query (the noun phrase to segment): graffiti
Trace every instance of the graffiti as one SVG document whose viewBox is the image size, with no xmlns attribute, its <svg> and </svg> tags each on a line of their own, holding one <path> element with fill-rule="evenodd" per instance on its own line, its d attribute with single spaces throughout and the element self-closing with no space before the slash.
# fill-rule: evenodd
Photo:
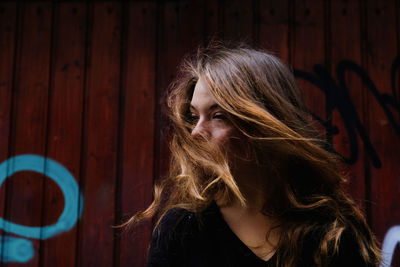
<svg viewBox="0 0 400 267">
<path fill-rule="evenodd" d="M 0 259 L 4 262 L 16 262 L 23 263 L 28 261 L 32 259 L 34 254 L 33 244 L 28 240 L 24 238 L 20 238 L 8 236 L 2 236 L 0 250 L 5 252 Z M 4 245 L 4 250 L 2 249 Z"/>
<path fill-rule="evenodd" d="M 382 247 L 382 251 L 383 251 L 382 255 L 383 261 L 380 267 L 388 267 L 390 266 L 392 262 L 392 258 L 396 247 L 399 242 L 400 244 L 400 226 L 392 226 L 388 231 L 385 236 Z"/>
<path fill-rule="evenodd" d="M 53 180 L 60 188 L 63 194 L 65 200 L 64 209 L 57 222 L 51 225 L 36 227 L 22 225 L 13 223 L 0 217 L 0 226 L 5 232 L 14 234 L 25 237 L 25 238 L 18 238 L 9 236 L 5 236 L 1 241 L 3 254 L 1 260 L 5 262 L 11 261 L 16 262 L 26 262 L 32 259 L 34 255 L 33 245 L 27 238 L 43 239 L 43 240 L 72 229 L 81 215 L 83 210 L 83 198 L 79 191 L 79 187 L 74 178 L 68 170 L 54 160 L 35 155 L 30 155 L 26 154 L 13 157 L 0 164 L 0 185 L 4 182 L 6 178 L 12 176 L 14 173 L 22 171 L 32 171 L 43 174 Z"/>
<path fill-rule="evenodd" d="M 363 84 L 372 94 L 375 99 L 383 110 L 389 122 L 392 126 L 399 137 L 400 135 L 400 126 L 393 113 L 390 107 L 400 114 L 400 105 L 396 91 L 396 75 L 400 67 L 400 57 L 397 57 L 393 62 L 391 69 L 391 80 L 392 94 L 380 93 L 378 89 L 370 78 L 365 70 L 352 61 L 344 60 L 338 63 L 336 70 L 337 79 L 338 83 L 335 82 L 327 68 L 318 64 L 313 67 L 314 74 L 298 70 L 293 70 L 296 78 L 304 80 L 312 84 L 322 91 L 326 95 L 326 100 L 328 119 L 325 120 L 310 111 L 311 114 L 326 130 L 328 140 L 331 144 L 329 148 L 333 152 L 341 156 L 347 164 L 353 164 L 357 162 L 359 154 L 359 146 L 357 138 L 357 132 L 363 144 L 366 152 L 375 168 L 380 168 L 382 163 L 362 123 L 350 96 L 348 88 L 345 79 L 346 73 L 352 73 L 359 77 Z M 333 149 L 332 140 L 333 136 L 339 134 L 338 126 L 332 125 L 330 115 L 336 108 L 342 120 L 349 139 L 350 149 L 350 153 L 348 157 L 341 155 Z"/>
</svg>

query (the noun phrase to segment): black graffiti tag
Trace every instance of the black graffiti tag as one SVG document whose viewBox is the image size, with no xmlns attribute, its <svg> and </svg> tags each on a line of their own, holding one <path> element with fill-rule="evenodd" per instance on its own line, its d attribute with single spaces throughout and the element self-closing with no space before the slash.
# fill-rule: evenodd
<svg viewBox="0 0 400 267">
<path fill-rule="evenodd" d="M 335 151 L 332 144 L 329 149 L 341 156 L 347 164 L 353 164 L 357 162 L 359 155 L 359 146 L 357 136 L 359 136 L 367 154 L 371 160 L 372 164 L 375 168 L 380 168 L 382 163 L 367 133 L 365 128 L 362 124 L 359 116 L 350 96 L 348 87 L 345 78 L 346 73 L 352 73 L 359 77 L 366 89 L 369 90 L 384 112 L 389 122 L 394 129 L 398 137 L 400 137 L 400 126 L 392 110 L 400 114 L 400 105 L 396 89 L 396 75 L 400 68 L 400 57 L 396 57 L 392 64 L 390 76 L 391 80 L 392 94 L 380 93 L 366 71 L 354 62 L 346 60 L 339 62 L 336 68 L 336 72 L 337 82 L 333 79 L 331 74 L 326 67 L 318 64 L 313 67 L 314 74 L 298 70 L 294 70 L 294 74 L 298 79 L 302 79 L 312 84 L 321 90 L 326 95 L 326 108 L 328 116 L 336 109 L 342 120 L 349 139 L 350 149 L 349 156 L 340 155 L 337 151 Z M 332 136 L 339 134 L 339 128 L 332 124 L 332 120 L 329 118 L 325 120 L 310 111 L 311 115 L 326 129 L 327 141 L 332 142 Z"/>
</svg>

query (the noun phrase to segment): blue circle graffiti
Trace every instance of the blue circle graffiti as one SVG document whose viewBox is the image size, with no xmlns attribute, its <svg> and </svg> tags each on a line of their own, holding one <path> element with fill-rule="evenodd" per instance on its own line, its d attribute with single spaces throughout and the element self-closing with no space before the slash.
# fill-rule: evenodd
<svg viewBox="0 0 400 267">
<path fill-rule="evenodd" d="M 43 174 L 53 180 L 60 188 L 63 194 L 65 203 L 63 211 L 55 224 L 40 227 L 28 226 L 17 224 L 4 219 L 0 217 L 0 227 L 6 232 L 26 237 L 27 238 L 46 239 L 52 237 L 58 234 L 69 230 L 74 227 L 83 210 L 83 197 L 79 191 L 79 187 L 71 173 L 63 166 L 52 159 L 39 156 L 26 154 L 13 157 L 0 164 L 0 187 L 6 178 L 12 176 L 14 173 L 22 171 L 31 171 Z M 24 239 L 12 237 L 6 237 L 1 241 L 4 246 L 3 252 L 7 256 L 2 256 L 2 261 L 8 261 L 25 262 L 30 260 L 33 256 L 33 247 L 30 241 Z"/>
<path fill-rule="evenodd" d="M 1 260 L 4 262 L 16 262 L 23 263 L 28 261 L 32 259 L 34 254 L 34 249 L 31 241 L 28 240 L 24 238 L 20 238 L 8 236 L 4 236 L 2 241 L 1 244 L 4 244 L 4 248 L 3 253 Z"/>
</svg>

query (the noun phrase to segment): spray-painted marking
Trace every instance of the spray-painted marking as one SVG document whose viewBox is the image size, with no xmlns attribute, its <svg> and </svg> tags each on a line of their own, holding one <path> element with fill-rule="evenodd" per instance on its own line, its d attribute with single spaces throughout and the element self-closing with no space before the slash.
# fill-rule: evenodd
<svg viewBox="0 0 400 267">
<path fill-rule="evenodd" d="M 4 262 L 15 262 L 24 263 L 30 261 L 34 255 L 34 251 L 33 247 L 32 242 L 24 238 L 20 238 L 8 236 L 4 236 L 0 244 L 0 249 L 2 249 L 2 245 L 4 245 L 4 253 L 1 259 Z"/>
<path fill-rule="evenodd" d="M 73 228 L 78 219 L 81 215 L 83 210 L 83 197 L 79 191 L 79 187 L 71 173 L 59 163 L 51 159 L 35 155 L 30 155 L 26 154 L 13 157 L 0 164 L 0 187 L 6 178 L 12 176 L 14 173 L 22 171 L 32 171 L 43 174 L 52 179 L 60 188 L 63 194 L 65 201 L 64 209 L 62 213 L 55 224 L 39 227 L 27 226 L 14 223 L 0 218 L 0 226 L 4 231 L 29 238 L 46 239 L 63 232 L 68 231 Z M 25 262 L 30 260 L 33 256 L 33 248 L 32 244 L 29 240 L 12 237 L 4 237 L 2 250 L 4 253 L 1 258 L 2 261 L 6 261 Z"/>
<path fill-rule="evenodd" d="M 383 261 L 380 267 L 388 267 L 390 266 L 392 262 L 392 258 L 396 247 L 399 242 L 400 244 L 400 226 L 392 226 L 388 231 L 385 236 L 383 243 L 382 250 L 383 251 L 382 255 Z"/>
<path fill-rule="evenodd" d="M 326 128 L 327 141 L 332 144 L 326 148 L 342 157 L 347 164 L 355 164 L 359 159 L 359 142 L 357 134 L 364 145 L 365 151 L 371 160 L 372 166 L 378 169 L 382 167 L 382 162 L 361 120 L 350 94 L 353 88 L 348 88 L 346 76 L 352 74 L 359 78 L 365 87 L 372 95 L 379 105 L 386 116 L 388 122 L 393 128 L 398 138 L 400 138 L 400 124 L 397 118 L 400 113 L 400 102 L 398 97 L 397 76 L 400 71 L 400 55 L 393 60 L 390 77 L 392 89 L 392 93 L 381 93 L 378 88 L 372 80 L 366 70 L 352 61 L 346 60 L 340 61 L 336 67 L 336 72 L 337 82 L 335 81 L 332 71 L 324 65 L 318 64 L 313 66 L 314 74 L 300 70 L 293 70 L 297 79 L 305 80 L 323 92 L 326 96 L 327 120 L 310 111 L 313 118 Z M 335 109 L 343 122 L 344 128 L 346 129 L 349 142 L 349 156 L 342 155 L 333 148 L 333 136 L 340 134 L 339 129 L 336 125 L 332 124 L 332 115 Z"/>
</svg>

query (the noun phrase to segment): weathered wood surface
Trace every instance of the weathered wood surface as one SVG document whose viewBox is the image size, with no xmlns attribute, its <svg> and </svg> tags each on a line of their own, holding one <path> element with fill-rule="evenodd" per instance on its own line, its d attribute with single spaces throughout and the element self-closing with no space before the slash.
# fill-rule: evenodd
<svg viewBox="0 0 400 267">
<path fill-rule="evenodd" d="M 0 2 L 0 164 L 12 163 L 11 159 L 17 155 L 31 154 L 55 160 L 70 172 L 81 192 L 81 198 L 66 199 L 61 188 L 46 175 L 46 165 L 41 173 L 29 171 L 17 172 L 4 181 L 0 189 L 0 216 L 6 220 L 21 225 L 43 227 L 56 223 L 63 211 L 66 201 L 72 201 L 83 211 L 73 228 L 48 238 L 23 237 L 25 233 L 12 233 L 0 224 L 2 236 L 1 266 L 144 266 L 151 232 L 151 222 L 144 223 L 129 234 L 113 228 L 135 212 L 144 209 L 152 201 L 152 184 L 167 174 L 169 158 L 164 96 L 183 56 L 214 36 L 243 41 L 273 51 L 293 68 L 308 108 L 320 121 L 315 124 L 332 144 L 331 149 L 343 156 L 349 181 L 346 189 L 366 214 L 368 221 L 379 240 L 383 240 L 389 228 L 400 224 L 400 76 L 399 50 L 400 46 L 400 4 L 396 0 L 368 1 L 355 0 L 343 1 L 293 0 L 275 1 L 248 1 L 206 0 L 155 1 L 98 1 L 83 3 L 70 1 L 17 3 L 12 1 Z M 9 236 L 28 240 L 32 246 L 32 258 L 23 264 L 4 260 L 11 254 L 7 242 Z M 392 265 L 400 267 L 400 256 L 396 250 Z M 8 164 L 8 172 L 16 166 Z"/>
</svg>

